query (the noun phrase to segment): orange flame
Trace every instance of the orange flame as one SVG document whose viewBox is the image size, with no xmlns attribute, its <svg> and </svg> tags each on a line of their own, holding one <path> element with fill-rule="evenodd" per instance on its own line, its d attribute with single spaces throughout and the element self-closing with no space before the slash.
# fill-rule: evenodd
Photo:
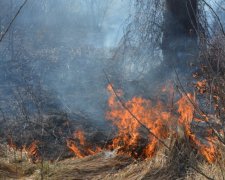
<svg viewBox="0 0 225 180">
<path fill-rule="evenodd" d="M 114 92 L 111 85 L 108 85 L 107 89 L 109 90 L 110 96 L 108 100 L 109 110 L 106 115 L 107 119 L 112 121 L 113 124 L 117 127 L 118 131 L 118 135 L 113 140 L 112 144 L 110 148 L 115 149 L 119 149 L 118 153 L 133 155 L 134 149 L 138 149 L 139 141 L 144 138 L 141 132 L 141 126 L 136 119 L 132 116 L 130 112 L 155 135 L 160 139 L 163 140 L 167 139 L 170 133 L 174 133 L 172 129 L 168 129 L 174 123 L 170 120 L 175 118 L 175 115 L 171 114 L 163 103 L 159 100 L 155 105 L 149 100 L 144 99 L 140 97 L 134 97 L 130 100 L 124 103 L 125 109 L 117 99 L 115 92 L 118 96 L 122 96 L 122 91 Z M 191 124 L 194 120 L 195 107 L 192 105 L 196 103 L 195 97 L 191 94 L 187 94 L 177 101 L 178 108 L 177 111 L 179 113 L 178 124 L 175 126 L 183 126 L 184 132 L 185 134 L 192 142 L 197 148 L 199 152 L 207 161 L 211 163 L 215 161 L 216 153 L 216 148 L 212 141 L 216 139 L 210 136 L 205 138 L 206 143 L 202 143 L 197 136 L 193 133 L 191 128 Z M 149 134 L 147 138 L 148 138 L 148 142 L 143 149 L 141 154 L 145 157 L 151 157 L 155 154 L 157 149 L 159 145 L 158 139 Z M 171 87 L 169 91 L 173 95 L 173 90 Z M 163 91 L 164 93 L 166 91 L 164 86 Z M 128 112 L 126 108 L 130 109 Z"/>
<path fill-rule="evenodd" d="M 185 127 L 186 133 L 190 134 L 190 125 L 193 119 L 194 111 L 194 107 L 191 103 L 191 102 L 195 103 L 195 99 L 193 95 L 189 94 L 188 93 L 186 97 L 185 94 L 180 100 L 179 99 L 177 103 L 178 105 L 178 113 L 180 113 L 179 123 Z"/>
<path fill-rule="evenodd" d="M 202 154 L 209 163 L 213 163 L 216 159 L 217 150 L 213 142 L 215 141 L 215 138 L 213 137 L 206 137 L 205 139 L 207 143 L 202 144 L 198 138 L 197 138 L 195 134 L 192 133 L 191 128 L 191 122 L 193 121 L 194 117 L 194 113 L 195 109 L 192 103 L 196 104 L 196 101 L 194 96 L 190 94 L 187 94 L 187 96 L 184 96 L 177 102 L 178 106 L 178 111 L 180 114 L 179 123 L 184 126 L 185 131 L 186 135 L 190 138 L 197 147 L 200 154 Z"/>
<path fill-rule="evenodd" d="M 203 122 L 203 120 L 194 117 L 195 109 L 194 105 L 197 105 L 195 98 L 196 97 L 189 93 L 180 98 L 176 103 L 173 103 L 174 99 L 174 92 L 173 87 L 171 84 L 162 88 L 163 93 L 168 93 L 169 106 L 158 99 L 157 104 L 147 99 L 139 97 L 133 97 L 130 101 L 122 102 L 116 98 L 123 96 L 123 92 L 120 90 L 115 91 L 112 87 L 112 85 L 108 85 L 107 89 L 110 94 L 108 101 L 109 110 L 106 114 L 106 118 L 117 128 L 118 132 L 116 136 L 112 140 L 111 144 L 107 148 L 111 150 L 117 150 L 117 153 L 137 157 L 149 158 L 154 156 L 157 151 L 160 147 L 159 139 L 163 141 L 167 139 L 172 134 L 179 138 L 179 131 L 181 126 L 182 133 L 189 139 L 192 144 L 198 151 L 209 163 L 213 163 L 216 159 L 217 151 L 214 142 L 217 139 L 209 133 L 207 137 L 199 137 L 192 132 L 192 122 Z M 77 130 L 74 134 L 74 140 L 68 139 L 67 142 L 67 147 L 74 153 L 76 157 L 80 158 L 100 152 L 102 148 L 94 146 L 87 142 L 86 143 L 85 133 L 81 130 Z M 144 126 L 151 131 L 151 133 L 147 132 L 143 126 Z M 177 113 L 171 113 L 176 111 L 174 105 L 177 105 Z M 204 143 L 199 139 L 204 138 Z M 204 121 L 207 121 L 206 117 Z"/>
<path fill-rule="evenodd" d="M 77 156 L 75 157 L 81 158 L 85 157 L 84 156 L 82 153 L 72 140 L 66 140 L 67 144 L 67 147 Z"/>
<path fill-rule="evenodd" d="M 26 158 L 28 158 L 28 160 L 33 162 L 34 163 L 39 161 L 40 157 L 38 149 L 38 145 L 39 141 L 36 141 L 36 140 L 31 143 L 28 147 L 26 145 L 22 145 L 22 147 L 17 147 L 15 143 L 14 143 L 12 138 L 9 138 L 8 141 L 8 146 L 10 151 L 20 151 L 21 158 L 22 160 L 22 153 L 24 152 L 26 154 Z"/>
<path fill-rule="evenodd" d="M 70 139 L 68 139 L 66 140 L 67 144 L 67 147 L 73 152 L 76 157 L 81 158 L 82 158 L 89 155 L 93 155 L 101 151 L 101 148 L 99 147 L 94 147 L 96 148 L 92 147 L 92 148 L 89 147 L 84 134 L 84 131 L 80 130 L 78 130 L 74 132 L 74 138 L 78 140 L 80 142 L 78 143 L 77 143 L 74 141 Z"/>
<path fill-rule="evenodd" d="M 39 141 L 36 140 L 34 141 L 27 147 L 23 146 L 25 147 L 23 148 L 26 152 L 29 159 L 30 159 L 34 162 L 37 162 L 40 158 L 39 152 L 38 149 L 38 145 Z"/>
<path fill-rule="evenodd" d="M 118 137 L 114 138 L 111 147 L 114 149 L 122 149 L 122 153 L 131 155 L 133 150 L 137 149 L 138 141 L 142 138 L 140 133 L 141 127 L 140 123 L 131 116 L 130 112 L 123 108 L 120 103 L 116 100 L 116 96 L 113 91 L 111 86 L 109 84 L 108 89 L 111 95 L 109 98 L 108 103 L 110 110 L 106 113 L 106 118 L 112 121 L 112 122 L 118 129 Z M 144 99 L 140 97 L 134 97 L 125 103 L 125 105 L 136 117 L 143 124 L 149 129 L 158 137 L 164 139 L 168 137 L 168 133 L 167 124 L 170 117 L 170 113 L 164 111 L 164 108 L 161 102 L 158 102 L 154 107 L 151 101 Z M 155 150 L 158 146 L 158 140 L 150 134 L 147 138 L 148 143 L 146 145 L 142 153 L 143 157 L 151 157 L 155 154 Z M 119 96 L 123 92 L 119 91 Z"/>
<path fill-rule="evenodd" d="M 80 145 L 84 145 L 85 143 L 85 139 L 84 132 L 82 130 L 78 130 L 74 133 L 74 137 L 78 139 L 80 144 Z"/>
</svg>

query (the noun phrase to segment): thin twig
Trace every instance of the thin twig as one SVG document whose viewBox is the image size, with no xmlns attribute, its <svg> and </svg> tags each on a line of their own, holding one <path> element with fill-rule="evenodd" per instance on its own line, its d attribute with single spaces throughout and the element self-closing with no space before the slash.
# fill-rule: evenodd
<svg viewBox="0 0 225 180">
<path fill-rule="evenodd" d="M 208 176 L 201 171 L 194 167 L 190 165 L 190 169 L 191 168 L 196 171 L 196 172 L 200 174 L 209 180 L 214 180 L 214 179 Z"/>
<path fill-rule="evenodd" d="M 223 26 L 223 25 L 218 15 L 212 7 L 204 0 L 202 0 L 206 5 L 213 13 L 217 19 L 218 22 L 222 32 L 225 37 L 225 32 Z"/>
<path fill-rule="evenodd" d="M 187 94 L 188 94 L 184 88 L 180 80 L 178 73 L 175 68 L 174 66 L 174 70 L 179 84 L 181 88 L 180 90 L 178 86 L 176 86 L 178 90 L 179 94 L 180 92 L 182 96 L 184 93 L 188 101 L 192 104 L 195 109 L 199 114 L 200 115 L 204 118 L 208 118 L 207 114 L 200 109 L 190 98 Z M 206 120 L 207 121 L 204 121 L 213 131 L 215 135 L 216 135 L 219 141 L 225 145 L 225 143 L 223 139 L 215 128 Z"/>
<path fill-rule="evenodd" d="M 6 29 L 4 33 L 3 31 L 1 38 L 0 36 L 0 42 L 1 42 L 9 30 L 15 20 L 19 14 L 20 12 L 23 8 L 27 2 L 29 0 L 25 0 L 23 4 L 22 4 L 13 18 Z"/>
<path fill-rule="evenodd" d="M 129 110 L 129 107 L 128 109 L 123 101 L 116 92 L 106 72 L 105 71 L 104 69 L 103 71 L 108 82 L 113 91 L 123 108 L 127 110 L 134 119 L 145 129 L 158 140 L 160 140 L 158 141 L 168 149 L 171 150 L 171 148 L 163 141 L 159 138 L 147 127 Z M 205 174 L 204 173 L 193 166 L 191 165 L 189 165 L 190 167 L 191 168 L 206 178 L 210 180 L 214 180 L 215 179 L 211 178 Z M 175 148 L 179 151 L 180 151 L 176 146 Z M 178 157 L 180 154 L 181 153 L 178 153 Z"/>
</svg>

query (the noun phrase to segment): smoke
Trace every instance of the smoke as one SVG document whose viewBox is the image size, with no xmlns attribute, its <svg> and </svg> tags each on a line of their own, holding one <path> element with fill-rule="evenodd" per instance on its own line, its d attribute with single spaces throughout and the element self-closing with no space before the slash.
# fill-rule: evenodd
<svg viewBox="0 0 225 180">
<path fill-rule="evenodd" d="M 1 108 L 5 110 L 9 107 L 11 102 L 20 102 L 26 107 L 27 111 L 33 107 L 32 103 L 22 103 L 25 99 L 15 99 L 15 96 L 27 96 L 29 88 L 36 92 L 40 99 L 44 97 L 46 102 L 42 103 L 45 112 L 51 106 L 56 107 L 69 114 L 81 112 L 95 120 L 103 121 L 107 98 L 106 85 L 106 80 L 103 74 L 103 69 L 108 69 L 113 51 L 117 46 L 123 34 L 123 27 L 129 13 L 129 1 L 93 0 L 89 0 L 85 1 L 81 0 L 76 1 L 70 0 L 66 1 L 56 0 L 37 0 L 28 2 L 8 34 L 1 45 L 0 49 L 3 61 L 1 68 L 2 76 L 1 83 L 6 85 L 1 87 L 2 91 L 1 98 L 4 103 Z M 11 18 L 23 1 L 17 1 L 13 0 L 4 3 L 6 14 L 2 13 L 0 18 L 6 20 L 1 22 L 1 26 L 7 26 Z M 8 65 L 9 71 L 3 68 Z M 11 98 L 10 103 L 5 100 Z M 4 27 L 0 30 L 4 31 Z M 5 90 L 10 88 L 10 91 Z"/>
<path fill-rule="evenodd" d="M 31 102 L 23 103 L 24 99 L 19 97 L 23 95 L 27 96 L 27 92 L 32 90 L 38 94 L 39 99 L 46 98 L 45 102 L 41 102 L 45 111 L 50 107 L 59 109 L 70 114 L 80 112 L 90 117 L 95 120 L 103 121 L 106 108 L 107 95 L 106 88 L 107 83 L 103 73 L 103 69 L 113 76 L 114 83 L 124 88 L 128 96 L 154 94 L 153 90 L 157 84 L 163 84 L 167 79 L 171 78 L 171 70 L 166 70 L 163 66 L 163 53 L 160 45 L 162 41 L 162 30 L 163 14 L 161 1 L 155 1 L 151 0 L 146 2 L 125 0 L 121 1 L 113 0 L 69 0 L 65 1 L 59 0 L 34 0 L 28 2 L 0 46 L 1 58 L 1 109 L 5 111 L 11 109 L 11 103 L 16 104 L 20 103 L 28 109 L 32 109 L 34 105 Z M 1 32 L 3 32 L 23 0 L 12 0 L 6 2 L 0 1 L 3 8 L 1 14 Z M 177 59 L 188 59 L 189 55 L 181 50 L 176 52 Z M 180 44 L 174 41 L 169 43 L 172 47 Z M 179 42 L 186 41 L 181 38 Z M 129 14 L 133 14 L 132 18 Z"/>
</svg>

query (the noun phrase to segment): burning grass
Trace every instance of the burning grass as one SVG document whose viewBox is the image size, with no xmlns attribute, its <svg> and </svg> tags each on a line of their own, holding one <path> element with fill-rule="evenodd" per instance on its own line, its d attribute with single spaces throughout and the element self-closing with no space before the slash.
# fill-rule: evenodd
<svg viewBox="0 0 225 180">
<path fill-rule="evenodd" d="M 37 169 L 35 164 L 34 164 L 25 157 L 24 154 L 21 157 L 21 151 L 20 151 L 13 149 L 6 145 L 0 145 L 0 179 L 21 179 L 24 177 L 29 177 L 35 174 L 35 172 Z"/>
<path fill-rule="evenodd" d="M 113 124 L 117 131 L 105 144 L 98 144 L 90 140 L 87 132 L 79 128 L 72 133 L 72 137 L 66 139 L 65 145 L 73 153 L 75 157 L 58 161 L 58 160 L 51 162 L 43 160 L 39 153 L 39 141 L 34 141 L 29 145 L 18 148 L 11 138 L 9 139 L 6 152 L 3 152 L 1 177 L 30 179 L 41 178 L 45 177 L 49 179 L 143 179 L 189 179 L 193 178 L 220 179 L 223 175 L 224 164 L 223 155 L 224 150 L 217 136 L 212 133 L 213 127 L 207 125 L 211 121 L 208 117 L 196 118 L 197 110 L 196 108 L 197 102 L 193 94 L 184 94 L 175 101 L 169 96 L 169 104 L 159 100 L 154 103 L 150 100 L 139 97 L 134 97 L 126 102 L 120 99 L 123 94 L 121 90 L 116 91 L 112 85 L 108 85 L 109 96 L 108 103 L 109 109 L 105 117 Z M 163 88 L 162 93 L 175 94 L 169 85 L 169 89 Z M 200 124 L 203 126 L 195 127 Z M 207 172 L 212 170 L 212 173 Z"/>
<path fill-rule="evenodd" d="M 174 141 L 170 152 L 166 148 L 162 148 L 155 154 L 154 158 L 143 160 L 136 160 L 128 156 L 122 155 L 118 155 L 109 151 L 104 151 L 94 155 L 81 158 L 69 158 L 64 160 L 52 162 L 46 161 L 34 164 L 26 160 L 20 161 L 14 161 L 14 156 L 6 153 L 6 146 L 1 146 L 0 169 L 0 178 L 5 179 L 48 179 L 52 180 L 71 179 L 103 179 L 110 180 L 119 179 L 117 180 L 126 179 L 134 180 L 153 179 L 204 179 L 208 179 L 201 174 L 205 174 L 214 179 L 218 180 L 222 179 L 222 173 L 225 169 L 225 165 L 220 165 L 222 161 L 211 164 L 199 159 L 187 143 L 183 143 L 184 139 L 180 139 L 180 141 Z M 189 167 L 191 166 L 195 166 L 196 170 Z M 177 155 L 181 152 L 181 156 Z"/>
<path fill-rule="evenodd" d="M 126 157 L 131 160 L 134 156 L 133 162 L 128 165 L 124 168 L 121 167 L 115 171 L 105 173 L 103 167 L 101 175 L 98 174 L 98 179 L 171 179 L 175 179 L 180 178 L 187 179 L 195 177 L 201 179 L 210 179 L 212 174 L 208 174 L 207 169 L 216 173 L 213 178 L 223 177 L 222 171 L 224 164 L 221 147 L 217 136 L 213 135 L 211 126 L 207 126 L 210 122 L 208 118 L 203 116 L 202 119 L 195 118 L 196 108 L 197 102 L 194 95 L 190 94 L 185 94 L 175 103 L 174 107 L 167 105 L 160 101 L 154 104 L 149 100 L 144 99 L 140 97 L 135 97 L 125 103 L 119 99 L 123 94 L 121 90 L 115 92 L 113 86 L 109 84 L 108 89 L 110 94 L 109 101 L 109 110 L 106 116 L 112 123 L 117 128 L 118 132 L 104 148 L 90 145 L 86 142 L 85 133 L 79 130 L 74 133 L 74 141 L 67 139 L 67 146 L 74 153 L 77 158 L 85 158 L 77 160 L 79 165 L 83 161 L 91 164 L 94 159 L 101 164 L 103 159 L 108 159 L 103 154 L 109 150 L 116 154 L 115 158 L 122 157 Z M 71 170 L 71 174 L 74 173 L 79 177 L 76 173 L 84 175 L 80 172 L 84 172 L 88 165 L 80 168 Z M 197 133 L 195 124 L 202 123 L 206 126 L 199 130 L 202 131 Z M 88 169 L 91 175 L 92 170 Z M 110 161 L 110 165 L 114 167 Z M 162 91 L 165 92 L 165 87 Z"/>
<path fill-rule="evenodd" d="M 224 62 L 221 57 L 225 57 L 222 45 L 219 43 L 209 49 L 209 51 L 202 56 L 207 59 L 208 66 L 202 62 L 199 73 L 193 74 L 197 80 L 194 86 L 197 92 L 189 93 L 179 90 L 180 96 L 175 91 L 172 85 L 165 85 L 159 94 L 163 94 L 164 99 L 149 100 L 142 97 L 133 97 L 125 102 L 122 97 L 123 91 L 114 89 L 113 85 L 109 84 L 107 88 L 109 94 L 108 105 L 108 109 L 106 113 L 106 118 L 115 128 L 112 134 L 106 139 L 104 134 L 104 142 L 95 140 L 95 138 L 90 138 L 93 134 L 81 126 L 76 124 L 75 128 L 70 129 L 67 117 L 62 120 L 61 116 L 58 118 L 53 117 L 51 121 L 47 117 L 46 122 L 52 122 L 49 126 L 53 124 L 52 132 L 48 137 L 46 128 L 46 143 L 50 136 L 55 141 L 54 145 L 60 143 L 66 150 L 66 146 L 72 153 L 75 158 L 59 158 L 55 161 L 51 162 L 44 160 L 39 151 L 40 150 L 39 141 L 34 141 L 27 144 L 18 146 L 14 143 L 12 138 L 9 139 L 7 147 L 1 147 L 0 178 L 29 179 L 36 179 L 44 177 L 51 179 L 152 179 L 224 179 L 223 171 L 225 170 L 224 157 L 224 133 L 223 129 L 224 123 Z M 55 146 L 50 146 L 57 155 L 65 153 L 65 151 L 58 153 Z M 206 106 L 202 111 L 200 106 L 206 102 Z M 55 130 L 55 123 L 59 124 L 58 129 Z M 196 100 L 200 97 L 201 95 L 200 103 Z M 35 132 L 40 136 L 40 131 Z"/>
</svg>

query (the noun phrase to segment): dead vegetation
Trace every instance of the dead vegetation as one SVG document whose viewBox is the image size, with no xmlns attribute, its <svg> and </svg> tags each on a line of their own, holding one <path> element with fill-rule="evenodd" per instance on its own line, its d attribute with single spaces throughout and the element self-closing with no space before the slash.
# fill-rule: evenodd
<svg viewBox="0 0 225 180">
<path fill-rule="evenodd" d="M 185 130 L 186 136 L 165 138 L 166 143 L 171 145 L 164 148 L 161 142 L 155 140 L 154 156 L 143 160 L 138 158 L 134 159 L 130 156 L 116 154 L 116 149 L 121 146 L 119 141 L 116 145 L 117 147 L 112 151 L 103 150 L 93 155 L 79 158 L 66 158 L 66 143 L 68 137 L 72 136 L 73 132 L 77 127 L 70 129 L 67 117 L 59 117 L 54 116 L 42 117 L 42 125 L 35 122 L 27 123 L 28 130 L 21 133 L 24 137 L 32 139 L 34 136 L 42 140 L 46 148 L 41 149 L 43 158 L 48 153 L 50 157 L 55 152 L 54 161 L 42 160 L 35 163 L 30 160 L 29 154 L 25 153 L 21 150 L 14 148 L 10 149 L 7 145 L 0 146 L 0 178 L 5 179 L 88 179 L 130 179 L 134 180 L 139 179 L 219 179 L 225 179 L 224 170 L 225 172 L 224 147 L 224 135 L 225 91 L 224 93 L 225 85 L 224 77 L 225 66 L 224 59 L 225 55 L 224 46 L 224 35 L 221 34 L 209 42 L 206 39 L 202 41 L 208 43 L 200 52 L 200 61 L 198 65 L 198 70 L 194 75 L 197 81 L 195 84 L 196 92 L 200 103 L 206 106 L 200 106 L 195 114 L 192 112 L 190 120 L 193 121 L 193 114 L 198 116 L 203 125 L 208 129 L 212 130 L 212 138 L 216 137 L 220 141 L 212 142 L 203 140 L 204 151 L 193 145 L 193 134 L 188 134 L 192 127 L 189 123 Z M 121 133 L 122 140 L 125 136 L 129 143 L 131 132 L 135 128 L 133 126 L 127 133 Z M 207 151 L 211 142 L 217 151 L 214 155 Z M 5 128 L 22 127 L 23 122 L 14 126 L 8 122 Z M 204 159 L 204 153 L 208 153 L 213 159 Z M 119 114 L 124 115 L 127 111 L 124 107 Z M 134 120 L 130 117 L 131 113 L 128 112 L 128 118 L 133 124 Z M 31 149 L 32 153 L 36 154 L 33 148 L 28 145 L 28 150 Z M 207 119 L 215 124 L 215 126 L 204 121 Z M 125 125 L 119 123 L 118 127 L 122 127 L 123 132 Z M 198 121 L 196 128 L 203 128 Z M 146 129 L 153 129 L 151 122 Z M 140 122 L 144 119 L 141 114 Z M 73 138 L 74 142 L 80 139 Z M 133 107 L 134 102 L 129 107 Z M 164 126 L 160 130 L 161 134 Z M 16 137 L 18 132 L 14 132 Z M 18 140 L 23 140 L 20 136 Z M 131 145 L 126 150 L 130 150 Z M 135 150 L 140 147 L 135 146 Z M 10 133 L 6 132 L 3 136 Z M 62 153 L 65 157 L 61 158 Z M 115 109 L 118 111 L 118 105 Z M 78 144 L 83 145 L 81 141 Z M 129 123 L 126 127 L 130 127 Z M 208 131 L 204 132 L 208 135 Z M 156 113 L 159 118 L 159 113 Z M 137 122 L 137 127 L 140 128 Z M 88 141 L 93 141 L 93 138 Z"/>
<path fill-rule="evenodd" d="M 189 147 L 188 143 L 183 143 L 184 139 L 182 140 L 173 142 L 171 151 L 164 149 L 159 150 L 154 158 L 145 160 L 135 160 L 131 157 L 118 155 L 114 152 L 104 151 L 92 156 L 88 156 L 84 158 L 69 158 L 64 160 L 51 162 L 49 161 L 34 164 L 30 162 L 25 158 L 21 160 L 18 156 L 15 156 L 16 152 L 9 153 L 6 146 L 1 146 L 0 167 L 0 179 L 50 179 L 54 180 L 67 179 L 104 179 L 108 180 L 121 179 L 139 180 L 156 179 L 188 179 L 186 180 L 195 179 L 212 179 L 219 180 L 223 179 L 223 171 L 225 170 L 224 163 L 224 159 L 220 158 L 216 163 L 210 164 L 199 157 L 193 149 Z"/>
</svg>

